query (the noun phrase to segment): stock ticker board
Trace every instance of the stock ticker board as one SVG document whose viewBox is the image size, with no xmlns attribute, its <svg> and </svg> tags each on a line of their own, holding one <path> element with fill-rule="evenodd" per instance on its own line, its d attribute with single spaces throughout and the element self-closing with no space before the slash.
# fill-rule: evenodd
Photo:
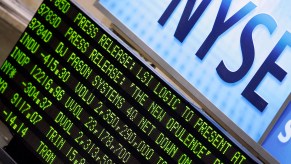
<svg viewBox="0 0 291 164">
<path fill-rule="evenodd" d="M 27 147 L 44 163 L 168 163 L 194 163 L 198 162 L 213 163 L 261 163 L 228 135 L 214 122 L 197 108 L 187 101 L 158 75 L 146 64 L 137 57 L 109 31 L 89 17 L 72 2 L 63 0 L 45 0 L 39 8 L 8 57 L 1 67 L 0 76 L 0 118 L 16 136 L 20 137 Z"/>
</svg>

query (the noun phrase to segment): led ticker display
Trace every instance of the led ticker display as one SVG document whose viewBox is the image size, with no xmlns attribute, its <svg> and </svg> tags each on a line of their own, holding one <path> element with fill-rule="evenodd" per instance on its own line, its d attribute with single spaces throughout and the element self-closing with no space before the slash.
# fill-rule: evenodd
<svg viewBox="0 0 291 164">
<path fill-rule="evenodd" d="M 12 130 L 14 134 L 22 138 L 28 148 L 44 163 L 92 163 L 96 162 L 107 163 L 193 163 L 197 162 L 214 163 L 256 163 L 260 162 L 250 154 L 228 135 L 214 122 L 197 108 L 187 101 L 148 66 L 136 56 L 118 39 L 110 32 L 90 18 L 72 2 L 64 0 L 45 0 L 41 5 L 7 59 L 1 67 L 0 76 L 0 105 L 1 109 L 0 118 Z"/>
</svg>

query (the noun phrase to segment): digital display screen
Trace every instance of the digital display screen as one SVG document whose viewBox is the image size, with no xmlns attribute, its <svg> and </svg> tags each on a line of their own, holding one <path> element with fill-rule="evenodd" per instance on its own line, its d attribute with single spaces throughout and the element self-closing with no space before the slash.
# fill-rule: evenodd
<svg viewBox="0 0 291 164">
<path fill-rule="evenodd" d="M 199 109 L 191 104 L 158 75 L 152 68 L 129 50 L 127 46 L 99 23 L 94 21 L 70 1 L 62 0 L 45 0 L 39 8 L 8 57 L 1 67 L 0 76 L 0 118 L 11 130 L 14 134 L 21 138 L 27 147 L 44 163 L 92 163 L 96 162 L 105 163 L 193 163 L 197 162 L 214 163 L 261 163 L 255 158 L 213 121 Z"/>
</svg>

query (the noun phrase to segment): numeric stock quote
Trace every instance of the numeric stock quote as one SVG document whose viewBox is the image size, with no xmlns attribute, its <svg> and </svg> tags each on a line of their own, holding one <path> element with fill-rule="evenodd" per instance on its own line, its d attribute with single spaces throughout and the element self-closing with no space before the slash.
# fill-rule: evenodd
<svg viewBox="0 0 291 164">
<path fill-rule="evenodd" d="M 259 161 L 251 155 L 198 108 L 190 103 L 162 78 L 147 64 L 138 57 L 121 41 L 114 34 L 87 15 L 74 2 L 63 0 L 45 0 L 40 6 L 8 57 L 1 67 L 0 74 L 0 119 L 9 127 L 13 134 L 19 137 L 32 152 L 36 156 L 44 163 L 163 163 L 255 163 Z"/>
</svg>

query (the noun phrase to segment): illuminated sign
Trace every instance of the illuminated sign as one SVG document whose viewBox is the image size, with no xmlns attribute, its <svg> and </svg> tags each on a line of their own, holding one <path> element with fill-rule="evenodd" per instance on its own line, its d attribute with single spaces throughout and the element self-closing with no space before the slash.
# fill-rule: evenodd
<svg viewBox="0 0 291 164">
<path fill-rule="evenodd" d="M 291 103 L 289 103 L 289 104 L 286 108 L 281 116 L 266 139 L 263 144 L 263 147 L 267 150 L 283 164 L 287 164 L 291 162 L 290 154 L 291 148 Z"/>
<path fill-rule="evenodd" d="M 191 104 L 168 84 L 148 65 L 144 63 L 136 56 L 113 34 L 91 19 L 72 2 L 64 0 L 45 0 L 40 6 L 38 10 L 7 59 L 0 68 L 0 118 L 11 130 L 16 135 L 21 138 L 32 152 L 44 163 L 168 163 L 197 163 L 201 162 L 210 163 L 261 163 L 218 125 L 198 108 Z"/>
<path fill-rule="evenodd" d="M 128 1 L 100 0 L 100 4 L 137 36 L 148 46 L 169 64 L 218 108 L 255 140 L 258 141 L 286 99 L 291 90 L 291 67 L 290 63 L 291 59 L 291 34 L 290 13 L 287 7 L 291 3 L 286 0 L 270 4 L 268 1 L 233 1 L 229 0 L 215 1 L 207 0 L 203 1 L 187 0 L 189 1 L 174 0 L 152 1 L 141 0 L 135 1 Z"/>
</svg>

